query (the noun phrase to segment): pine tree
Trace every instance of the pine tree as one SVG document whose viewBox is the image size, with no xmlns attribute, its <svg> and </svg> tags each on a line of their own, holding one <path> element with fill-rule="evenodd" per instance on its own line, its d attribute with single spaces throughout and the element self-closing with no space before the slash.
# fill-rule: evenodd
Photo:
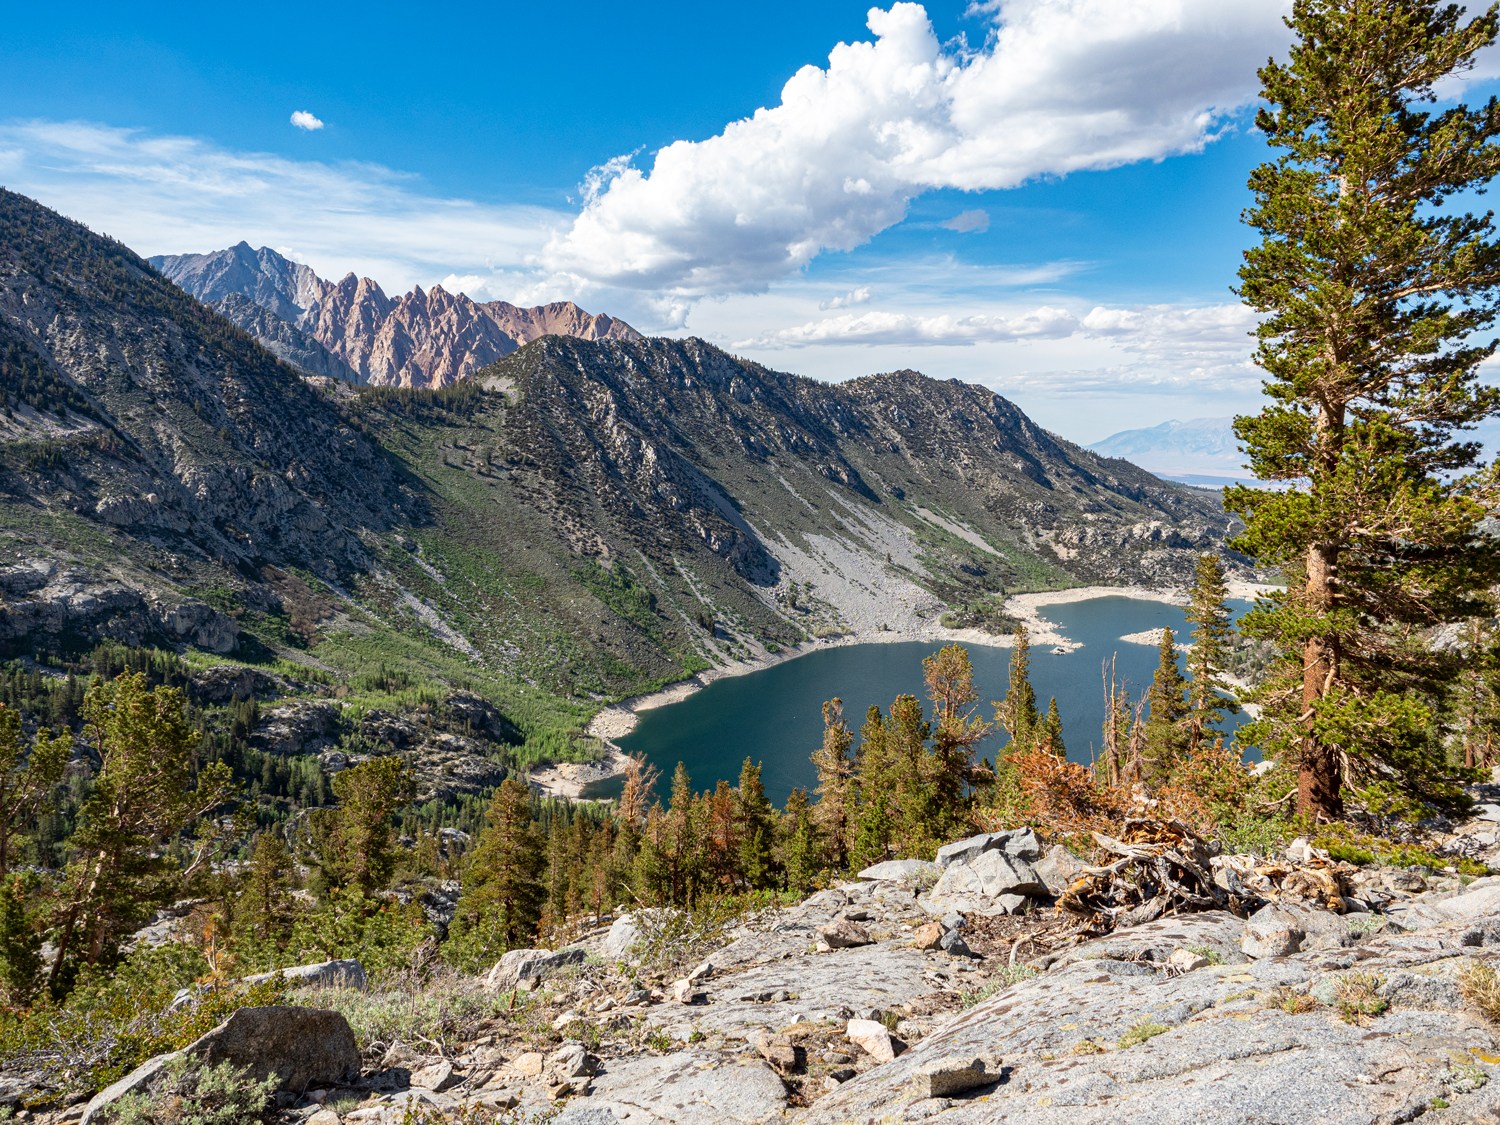
<svg viewBox="0 0 1500 1125">
<path fill-rule="evenodd" d="M 819 873 L 822 860 L 822 849 L 805 789 L 796 788 L 789 794 L 781 819 L 780 840 L 780 861 L 787 888 L 797 893 L 805 892 Z"/>
<path fill-rule="evenodd" d="M 1483 615 L 1482 592 L 1500 576 L 1500 553 L 1475 530 L 1484 513 L 1478 446 L 1455 436 L 1496 410 L 1500 391 L 1480 384 L 1476 369 L 1497 347 L 1483 336 L 1499 315 L 1500 252 L 1491 215 L 1465 212 L 1460 194 L 1482 188 L 1500 171 L 1500 105 L 1431 111 L 1434 83 L 1471 67 L 1476 53 L 1495 40 L 1500 17 L 1493 5 L 1466 23 L 1461 6 L 1429 0 L 1295 0 L 1289 25 L 1298 37 L 1287 62 L 1271 62 L 1259 71 L 1266 103 L 1256 123 L 1280 154 L 1251 174 L 1255 203 L 1246 218 L 1264 237 L 1240 269 L 1241 297 L 1262 315 L 1256 361 L 1267 374 L 1268 406 L 1235 424 L 1257 478 L 1291 484 L 1283 490 L 1230 488 L 1225 504 L 1247 520 L 1237 548 L 1288 573 L 1289 589 L 1264 601 L 1241 622 L 1242 631 L 1275 642 L 1285 658 L 1284 674 L 1264 696 L 1265 712 L 1244 733 L 1247 740 L 1298 769 L 1298 810 L 1318 819 L 1341 814 L 1346 780 L 1364 787 L 1369 800 L 1415 813 L 1462 800 L 1460 785 L 1444 759 L 1431 699 L 1452 666 L 1417 634 L 1433 624 Z"/>
<path fill-rule="evenodd" d="M 36 878 L 13 874 L 0 879 L 0 1008 L 26 1006 L 35 996 L 40 987 L 43 964 L 41 953 L 43 940 L 28 909 Z"/>
<path fill-rule="evenodd" d="M 1004 699 L 995 703 L 995 722 L 1009 735 L 1011 751 L 1018 751 L 1030 748 L 1033 743 L 1035 730 L 1039 722 L 1035 691 L 1029 677 L 1029 637 L 1024 625 L 1017 625 L 1014 634 L 1014 641 L 1009 666 L 1009 679 L 1007 695 Z"/>
<path fill-rule="evenodd" d="M 1230 690 L 1223 678 L 1233 631 L 1227 600 L 1227 586 L 1222 562 L 1215 553 L 1203 553 L 1198 559 L 1186 617 L 1193 626 L 1190 649 L 1187 655 L 1188 689 L 1188 749 L 1194 752 L 1203 744 L 1205 731 L 1227 714 L 1238 711 L 1238 704 L 1226 696 Z"/>
<path fill-rule="evenodd" d="M 1159 660 L 1148 695 L 1149 716 L 1145 725 L 1143 751 L 1147 776 L 1152 780 L 1164 779 L 1187 753 L 1188 735 L 1186 726 L 1188 707 L 1185 697 L 1186 682 L 1178 666 L 1174 634 L 1170 628 L 1163 628 L 1159 649 Z"/>
<path fill-rule="evenodd" d="M 237 940 L 263 947 L 280 942 L 290 930 L 293 914 L 292 894 L 295 883 L 295 871 L 290 850 L 279 831 L 267 830 L 256 835 L 243 881 L 240 885 L 231 911 L 233 931 Z"/>
<path fill-rule="evenodd" d="M 461 895 L 449 930 L 450 956 L 475 968 L 511 949 L 525 946 L 535 940 L 546 896 L 544 840 L 533 816 L 528 786 L 515 778 L 506 778 L 497 790 L 486 813 L 486 826 L 475 845 L 465 876 Z"/>
<path fill-rule="evenodd" d="M 968 825 L 968 782 L 974 766 L 974 747 L 992 731 L 992 725 L 974 716 L 973 705 L 980 697 L 974 686 L 972 663 L 966 649 L 953 643 L 923 661 L 924 678 L 934 710 L 931 759 L 929 767 L 932 808 L 929 814 L 928 834 L 940 838 L 949 838 Z"/>
<path fill-rule="evenodd" d="M 331 787 L 339 805 L 312 813 L 315 855 L 324 893 L 348 890 L 367 900 L 377 891 L 386 887 L 394 872 L 398 853 L 394 822 L 395 814 L 415 797 L 415 785 L 411 771 L 398 756 L 370 758 L 334 775 Z"/>
<path fill-rule="evenodd" d="M 66 733 L 53 735 L 43 732 L 29 740 L 24 737 L 21 713 L 0 703 L 0 881 L 11 870 L 13 847 L 17 836 L 31 827 L 61 782 L 72 752 L 72 740 Z"/>
<path fill-rule="evenodd" d="M 746 758 L 743 764 L 736 795 L 737 819 L 739 826 L 738 869 L 746 884 L 753 889 L 763 889 L 772 886 L 775 880 L 775 866 L 773 854 L 774 834 L 774 810 L 761 782 L 761 766 Z"/>
<path fill-rule="evenodd" d="M 816 801 L 812 811 L 813 820 L 827 848 L 826 862 L 836 871 L 847 867 L 853 832 L 855 764 L 850 753 L 854 737 L 844 721 L 842 699 L 835 698 L 823 704 L 824 731 L 822 745 L 811 757 L 817 773 Z"/>
<path fill-rule="evenodd" d="M 1047 710 L 1036 729 L 1035 745 L 1049 750 L 1060 757 L 1066 757 L 1066 747 L 1064 742 L 1062 722 L 1055 697 L 1050 697 Z"/>
<path fill-rule="evenodd" d="M 1500 633 L 1494 620 L 1475 620 L 1468 623 L 1463 633 L 1461 650 L 1462 670 L 1452 690 L 1452 722 L 1464 765 L 1470 768 L 1492 768 L 1500 763 Z"/>
<path fill-rule="evenodd" d="M 668 879 L 668 900 L 671 904 L 690 906 L 694 903 L 703 875 L 702 851 L 699 817 L 689 775 L 684 763 L 679 762 L 674 770 L 665 825 L 669 841 L 666 852 Z"/>
<path fill-rule="evenodd" d="M 894 831 L 893 786 L 896 774 L 889 751 L 885 718 L 879 707 L 868 708 L 861 731 L 855 766 L 858 799 L 851 825 L 850 866 L 859 869 L 888 859 Z"/>
<path fill-rule="evenodd" d="M 65 872 L 54 919 L 52 940 L 57 949 L 48 981 L 55 993 L 62 994 L 79 965 L 108 962 L 116 955 L 120 941 L 146 920 L 157 905 L 171 900 L 186 878 L 209 865 L 223 836 L 223 821 L 209 816 L 232 802 L 237 794 L 227 764 L 214 763 L 198 768 L 195 759 L 200 737 L 189 719 L 181 691 L 165 686 L 150 688 L 144 673 L 131 673 L 90 688 L 84 700 L 85 729 L 102 763 L 79 814 L 79 828 L 69 842 L 75 856 Z M 196 828 L 200 839 L 184 867 L 165 847 Z"/>
</svg>

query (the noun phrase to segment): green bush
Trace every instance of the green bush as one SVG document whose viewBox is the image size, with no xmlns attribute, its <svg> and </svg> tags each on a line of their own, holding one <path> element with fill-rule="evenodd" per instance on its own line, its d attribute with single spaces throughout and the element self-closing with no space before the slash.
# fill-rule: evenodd
<svg viewBox="0 0 1500 1125">
<path fill-rule="evenodd" d="M 169 1062 L 148 1093 L 129 1094 L 104 1109 L 96 1119 L 103 1125 L 247 1125 L 268 1120 L 277 1081 L 274 1076 L 260 1081 L 238 1071 L 228 1062 L 202 1068 L 185 1057 Z"/>
</svg>

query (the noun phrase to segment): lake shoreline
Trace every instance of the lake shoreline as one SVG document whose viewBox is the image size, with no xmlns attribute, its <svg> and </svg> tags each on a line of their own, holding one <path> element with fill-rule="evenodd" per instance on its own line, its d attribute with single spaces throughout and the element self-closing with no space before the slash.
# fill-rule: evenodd
<svg viewBox="0 0 1500 1125">
<path fill-rule="evenodd" d="M 616 741 L 632 732 L 640 721 L 640 713 L 682 701 L 716 681 L 761 671 L 805 655 L 853 645 L 928 642 L 938 645 L 956 643 L 1008 649 L 1012 643 L 1012 636 L 992 634 L 975 629 L 946 629 L 932 621 L 920 627 L 853 632 L 816 640 L 712 668 L 659 690 L 626 699 L 602 708 L 589 722 L 584 733 L 600 740 L 604 748 L 604 757 L 593 763 L 559 763 L 531 773 L 528 778 L 532 786 L 548 796 L 579 799 L 588 786 L 624 773 L 627 757 Z M 1187 587 L 1090 586 L 1012 595 L 1004 603 L 1004 611 L 1025 624 L 1032 644 L 1072 652 L 1081 646 L 1040 613 L 1046 607 L 1116 596 L 1183 606 L 1187 600 Z M 1247 600 L 1275 587 L 1234 580 L 1228 584 L 1230 599 Z"/>
</svg>

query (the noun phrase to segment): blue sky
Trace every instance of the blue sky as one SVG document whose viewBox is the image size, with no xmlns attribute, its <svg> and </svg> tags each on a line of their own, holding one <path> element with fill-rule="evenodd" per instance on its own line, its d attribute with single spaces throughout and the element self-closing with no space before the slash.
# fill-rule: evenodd
<svg viewBox="0 0 1500 1125">
<path fill-rule="evenodd" d="M 0 50 L 0 181 L 151 254 L 211 250 L 244 239 L 306 261 L 324 275 L 368 274 L 390 291 L 434 284 L 519 303 L 568 298 L 656 333 L 695 334 L 779 368 L 831 379 L 904 367 L 990 384 L 1064 436 L 1087 442 L 1126 427 L 1253 408 L 1260 380 L 1248 363 L 1250 319 L 1229 291 L 1248 233 L 1239 223 L 1248 171 L 1266 152 L 1249 125 L 1257 64 L 1284 47 L 1283 0 L 1015 0 L 885 5 L 764 1 L 751 7 L 695 3 L 504 5 L 462 10 L 363 5 L 29 5 L 9 12 Z M 1487 62 L 1471 95 L 1489 93 Z"/>
</svg>

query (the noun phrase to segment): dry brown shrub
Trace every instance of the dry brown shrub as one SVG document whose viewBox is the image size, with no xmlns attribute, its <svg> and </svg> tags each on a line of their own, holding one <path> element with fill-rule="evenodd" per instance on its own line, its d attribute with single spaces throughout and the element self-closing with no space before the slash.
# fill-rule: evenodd
<svg viewBox="0 0 1500 1125">
<path fill-rule="evenodd" d="M 1015 769 L 1022 800 L 1030 816 L 1030 823 L 1046 826 L 1049 834 L 1085 840 L 1095 831 L 1110 832 L 1122 819 L 1125 796 L 1122 790 L 1100 783 L 1088 767 L 1069 761 L 1046 749 L 1029 749 L 1016 754 L 1009 760 Z"/>
<path fill-rule="evenodd" d="M 1471 960 L 1460 969 L 1458 976 L 1459 988 L 1464 1000 L 1492 1022 L 1500 1023 L 1500 973 L 1488 963 Z"/>
</svg>

